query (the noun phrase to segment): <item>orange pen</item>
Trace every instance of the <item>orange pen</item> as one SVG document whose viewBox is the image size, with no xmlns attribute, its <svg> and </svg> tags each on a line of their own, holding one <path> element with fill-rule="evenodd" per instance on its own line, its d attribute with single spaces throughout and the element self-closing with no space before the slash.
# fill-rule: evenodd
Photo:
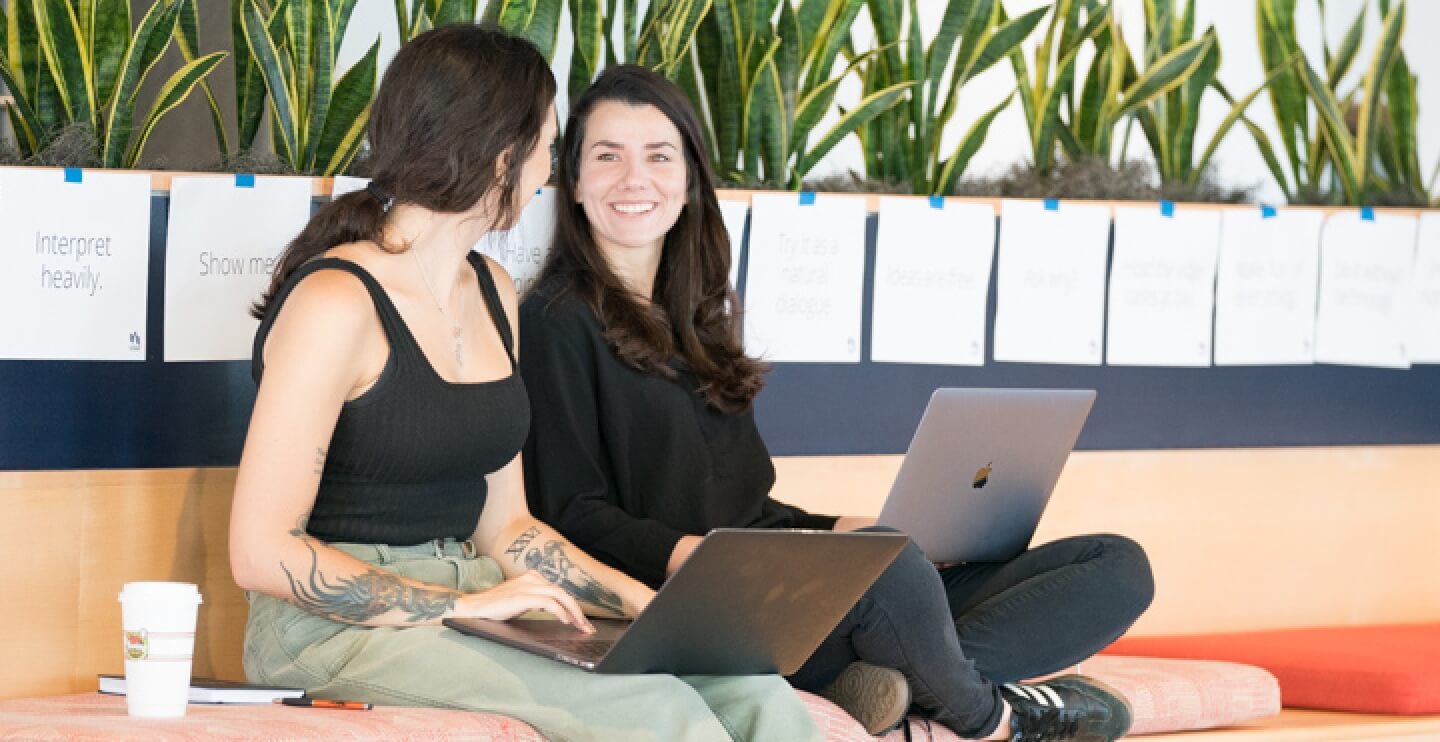
<svg viewBox="0 0 1440 742">
<path fill-rule="evenodd" d="M 322 699 L 300 698 L 286 698 L 282 699 L 276 699 L 275 703 L 295 707 L 304 707 L 343 710 L 371 710 L 373 707 L 371 703 L 365 702 Z"/>
</svg>

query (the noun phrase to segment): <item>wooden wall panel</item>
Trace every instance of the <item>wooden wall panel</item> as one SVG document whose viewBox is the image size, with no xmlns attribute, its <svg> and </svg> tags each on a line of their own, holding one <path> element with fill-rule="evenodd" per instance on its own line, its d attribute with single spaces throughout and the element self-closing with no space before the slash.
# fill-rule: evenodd
<svg viewBox="0 0 1440 742">
<path fill-rule="evenodd" d="M 1135 631 L 1146 634 L 1330 624 L 1440 620 L 1440 570 L 1434 570 L 1434 544 L 1440 540 L 1440 446 L 1379 447 L 1077 453 L 1072 457 L 1036 538 L 1045 540 L 1076 533 L 1112 531 L 1136 537 L 1149 551 L 1159 584 L 1155 603 Z M 239 659 L 247 604 L 229 574 L 227 526 L 234 471 L 228 468 L 127 471 L 0 472 L 0 539 L 8 558 L 0 562 L 0 579 L 7 596 L 0 611 L 0 699 L 93 690 L 97 673 L 120 671 L 118 592 L 125 581 L 141 579 L 183 580 L 199 583 L 205 602 L 200 611 L 195 673 L 237 679 L 243 676 Z M 820 512 L 869 514 L 877 512 L 901 459 L 897 456 L 777 458 L 777 497 Z"/>
<path fill-rule="evenodd" d="M 1139 635 L 1297 626 L 1440 620 L 1440 570 L 1435 570 L 1434 544 L 1440 540 L 1440 446 L 1109 452 L 1077 452 L 1071 457 L 1036 536 L 1038 542 L 1074 534 L 1111 531 L 1127 535 L 1145 545 L 1157 577 L 1157 600 L 1134 628 Z M 900 463 L 899 456 L 791 458 L 777 459 L 777 497 L 818 512 L 877 514 Z"/>
<path fill-rule="evenodd" d="M 17 547 L 1 569 L 0 578 L 22 599 L 0 611 L 0 640 L 10 658 L 0 670 L 0 698 L 63 693 L 94 689 L 96 674 L 121 672 L 119 592 L 124 583 L 135 579 L 196 582 L 206 603 L 200 607 L 194 673 L 241 679 L 240 652 L 246 605 L 228 570 L 228 513 L 234 478 L 233 469 L 176 469 L 166 470 L 7 473 L 0 476 L 0 505 L 8 516 L 0 525 L 0 543 Z"/>
</svg>

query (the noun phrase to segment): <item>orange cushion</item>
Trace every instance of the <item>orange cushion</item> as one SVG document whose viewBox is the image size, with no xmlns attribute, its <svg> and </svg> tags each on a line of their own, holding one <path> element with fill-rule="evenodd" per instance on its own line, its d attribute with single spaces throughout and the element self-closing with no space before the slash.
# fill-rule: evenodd
<svg viewBox="0 0 1440 742">
<path fill-rule="evenodd" d="M 1440 714 L 1440 623 L 1276 630 L 1206 635 L 1124 638 L 1105 650 L 1106 654 L 1220 660 L 1255 665 L 1270 671 L 1279 681 L 1283 706 L 1374 713 L 1413 714 Z"/>
</svg>

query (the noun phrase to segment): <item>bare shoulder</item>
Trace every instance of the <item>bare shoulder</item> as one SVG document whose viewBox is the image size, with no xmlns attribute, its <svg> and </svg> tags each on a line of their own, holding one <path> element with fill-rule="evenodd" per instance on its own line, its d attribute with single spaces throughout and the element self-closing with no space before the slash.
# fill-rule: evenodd
<svg viewBox="0 0 1440 742">
<path fill-rule="evenodd" d="M 280 348 L 304 349 L 305 355 L 315 359 L 333 353 L 340 357 L 355 350 L 378 323 L 369 292 L 359 277 L 345 270 L 321 269 L 304 277 L 292 291 L 279 311 L 266 343 L 266 365 L 272 362 L 271 356 Z"/>
</svg>

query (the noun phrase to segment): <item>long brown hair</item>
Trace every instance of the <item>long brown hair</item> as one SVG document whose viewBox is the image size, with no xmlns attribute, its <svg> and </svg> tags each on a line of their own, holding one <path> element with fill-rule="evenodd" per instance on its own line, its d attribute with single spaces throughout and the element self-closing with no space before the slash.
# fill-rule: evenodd
<svg viewBox="0 0 1440 742">
<path fill-rule="evenodd" d="M 521 177 L 526 161 L 535 149 L 557 88 L 548 63 L 531 43 L 500 30 L 469 24 L 455 24 L 424 32 L 402 47 L 388 66 L 373 103 L 369 126 L 370 162 L 373 188 L 399 203 L 414 204 L 436 212 L 459 213 L 472 208 L 493 189 L 499 189 L 494 225 L 503 229 L 515 223 Z M 362 240 L 373 241 L 387 251 L 403 252 L 406 246 L 386 246 L 381 239 L 388 214 L 379 197 L 365 190 L 346 194 L 321 207 L 283 253 L 267 290 L 251 312 L 261 318 L 282 286 L 301 265 L 337 245 Z M 499 175 L 494 164 L 503 157 L 507 160 Z"/>
<path fill-rule="evenodd" d="M 698 118 L 682 89 L 662 76 L 641 66 L 623 65 L 608 68 L 573 105 L 564 132 L 558 166 L 557 221 L 553 244 L 538 282 L 557 298 L 571 290 L 593 310 L 613 351 L 627 366 L 672 379 L 677 372 L 670 362 L 677 357 L 698 377 L 700 392 L 711 406 L 727 414 L 747 410 L 762 387 L 766 365 L 745 355 L 740 338 L 739 301 L 728 281 L 731 259 L 728 236 L 718 204 Z M 575 196 L 587 119 L 598 104 L 612 100 L 634 106 L 654 106 L 670 120 L 681 135 L 687 171 L 687 201 L 665 238 L 651 302 L 631 292 L 611 268 L 593 237 L 590 223 Z"/>
</svg>

